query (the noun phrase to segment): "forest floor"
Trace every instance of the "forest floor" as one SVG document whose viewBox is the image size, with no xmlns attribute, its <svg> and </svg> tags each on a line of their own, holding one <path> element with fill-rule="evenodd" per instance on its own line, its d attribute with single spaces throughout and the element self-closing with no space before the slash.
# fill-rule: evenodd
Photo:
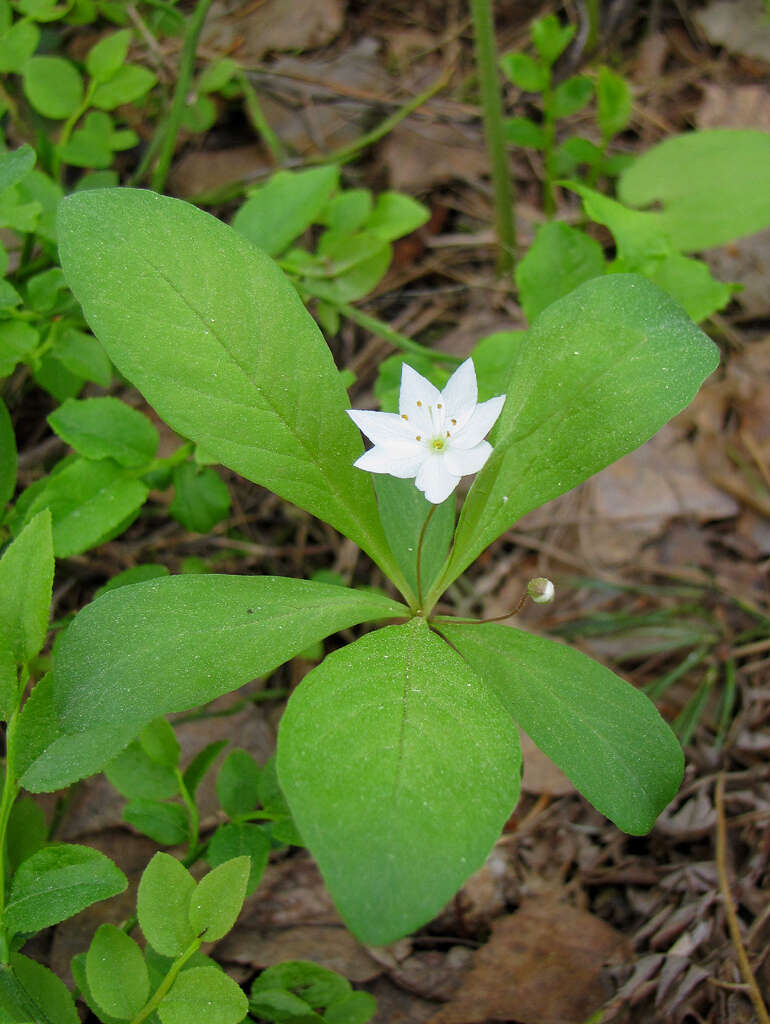
<svg viewBox="0 0 770 1024">
<path fill-rule="evenodd" d="M 378 997 L 377 1024 L 449 1024 L 662 1021 L 742 1024 L 755 1020 L 725 908 L 733 900 L 743 944 L 765 1000 L 770 997 L 770 638 L 767 580 L 770 538 L 770 232 L 707 253 L 716 276 L 745 285 L 725 311 L 704 325 L 723 350 L 723 362 L 690 407 L 650 442 L 577 489 L 528 516 L 491 546 L 450 594 L 458 613 L 494 617 L 515 604 L 528 578 L 546 575 L 557 584 L 553 605 L 526 608 L 519 620 L 526 628 L 570 641 L 640 687 L 652 687 L 659 708 L 685 739 L 686 769 L 682 790 L 647 837 L 627 837 L 587 804 L 558 769 L 524 738 L 526 766 L 521 800 L 487 862 L 435 922 L 386 949 L 365 949 L 344 929 L 310 857 L 303 850 L 277 856 L 233 931 L 214 953 L 238 981 L 279 960 L 312 957 Z M 274 130 L 301 160 L 348 144 L 444 74 L 449 84 L 343 171 L 347 185 L 404 190 L 429 206 L 432 220 L 397 246 L 393 267 L 363 308 L 405 334 L 460 356 L 488 333 L 525 325 L 512 286 L 496 277 L 492 198 L 474 81 L 470 19 L 465 4 L 427 0 L 381 4 L 324 0 L 254 3 L 216 0 L 198 52 L 208 60 L 231 52 L 250 70 Z M 582 27 L 558 69 L 561 75 L 608 62 L 633 84 L 635 112 L 617 148 L 634 154 L 679 131 L 719 126 L 770 129 L 770 41 L 750 29 L 754 2 L 663 2 L 606 4 L 599 50 L 588 54 Z M 208 536 L 190 534 L 164 512 L 169 496 L 157 493 L 145 514 L 121 537 L 65 562 L 57 578 L 55 616 L 81 608 L 112 575 L 139 563 L 304 577 L 328 568 L 357 583 L 384 584 L 373 564 L 329 527 L 231 473 L 224 473 L 233 497 L 233 514 Z M 273 167 L 241 112 L 225 109 L 207 135 L 181 137 L 168 192 L 191 198 L 244 178 L 259 182 Z M 98 846 L 135 879 L 156 847 L 122 823 L 122 797 L 100 775 L 71 789 L 57 835 Z M 224 735 L 263 762 L 272 752 L 284 700 L 272 698 L 222 717 L 186 717 L 175 724 L 187 757 Z M 132 893 L 95 906 L 39 939 L 39 954 L 66 977 L 71 955 L 85 948 L 97 922 L 124 919 L 134 909 Z M 375 370 L 393 348 L 347 320 L 331 343 L 337 363 L 355 371 L 354 404 L 371 409 Z M 541 220 L 542 167 L 536 153 L 519 149 L 511 154 L 521 250 Z M 562 5 L 529 0 L 498 4 L 499 51 L 527 48 L 529 21 Z M 21 483 L 37 476 L 47 408 L 42 392 L 21 430 Z M 252 687 L 289 691 L 313 665 L 297 659 Z M 576 198 L 560 191 L 558 215 L 576 220 Z M 210 831 L 218 814 L 211 785 L 201 825 Z M 579 134 L 591 133 L 588 113 L 567 122 Z M 580 24 L 585 4 L 566 2 L 566 15 Z M 764 622 L 765 634 L 748 643 L 735 639 Z M 508 113 L 527 113 L 511 86 Z M 174 68 L 173 47 L 161 58 Z"/>
</svg>

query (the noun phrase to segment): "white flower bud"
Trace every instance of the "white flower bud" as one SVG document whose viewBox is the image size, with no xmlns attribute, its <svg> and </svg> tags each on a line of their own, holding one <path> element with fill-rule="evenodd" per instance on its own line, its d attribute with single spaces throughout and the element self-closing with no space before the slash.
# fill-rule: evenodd
<svg viewBox="0 0 770 1024">
<path fill-rule="evenodd" d="M 540 604 L 550 603 L 554 599 L 555 593 L 555 589 L 554 585 L 549 579 L 542 577 L 530 579 L 527 588 L 529 595 L 534 602 Z"/>
</svg>

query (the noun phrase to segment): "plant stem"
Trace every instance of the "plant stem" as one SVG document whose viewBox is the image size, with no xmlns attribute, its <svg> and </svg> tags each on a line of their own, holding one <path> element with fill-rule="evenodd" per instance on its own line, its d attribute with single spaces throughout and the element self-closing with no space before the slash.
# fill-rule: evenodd
<svg viewBox="0 0 770 1024">
<path fill-rule="evenodd" d="M 4 914 L 6 902 L 6 869 L 7 865 L 6 836 L 11 811 L 19 790 L 19 785 L 15 777 L 14 755 L 15 751 L 14 747 L 15 731 L 18 709 L 9 714 L 6 730 L 6 748 L 5 771 L 2 795 L 0 799 L 0 915 L 3 919 L 0 923 L 0 962 L 8 964 L 9 960 L 8 936 L 5 931 Z"/>
<path fill-rule="evenodd" d="M 429 523 L 438 505 L 433 504 L 422 527 L 419 537 L 417 549 L 416 562 L 416 583 L 418 607 L 421 611 L 423 605 L 421 572 L 422 552 L 424 540 Z"/>
<path fill-rule="evenodd" d="M 487 148 L 490 161 L 495 200 L 496 224 L 499 244 L 497 266 L 500 277 L 510 275 L 514 268 L 516 249 L 516 234 L 514 208 L 514 189 L 506 149 L 503 122 L 502 102 L 497 71 L 497 57 L 492 6 L 492 0 L 471 0 L 471 11 L 474 27 L 475 44 Z"/>
<path fill-rule="evenodd" d="M 543 92 L 544 119 L 543 124 L 544 146 L 544 162 L 545 176 L 543 201 L 545 214 L 550 220 L 553 216 L 555 211 L 555 202 L 553 182 L 555 177 L 553 168 L 555 141 L 555 120 L 553 116 L 553 101 L 552 72 L 548 67 L 548 82 Z"/>
<path fill-rule="evenodd" d="M 308 296 L 320 299 L 333 306 L 339 313 L 385 340 L 395 347 L 411 353 L 429 358 L 435 361 L 458 365 L 464 360 L 453 355 L 433 350 L 394 330 L 382 321 L 349 304 L 336 300 L 331 290 L 327 290 L 320 286 L 312 285 L 304 280 L 297 285 L 301 292 Z"/>
<path fill-rule="evenodd" d="M 264 141 L 270 152 L 274 162 L 280 166 L 286 161 L 286 151 L 280 139 L 265 117 L 259 102 L 258 95 L 242 68 L 237 75 L 237 79 L 243 91 L 247 113 L 252 125 Z"/>
<path fill-rule="evenodd" d="M 151 187 L 159 193 L 163 190 L 170 167 L 192 77 L 198 42 L 212 0 L 198 0 L 195 8 L 188 21 L 180 60 L 176 85 L 168 118 L 162 128 L 162 140 L 159 157 L 151 178 Z"/>
<path fill-rule="evenodd" d="M 184 781 L 184 777 L 177 766 L 175 773 L 180 795 L 185 805 L 188 814 L 190 834 L 189 846 L 187 857 L 192 858 L 191 863 L 197 858 L 197 853 L 199 833 L 199 813 L 196 804 L 189 791 Z"/>
<path fill-rule="evenodd" d="M 56 180 L 61 180 L 62 161 L 58 149 L 67 143 L 77 123 L 91 105 L 91 101 L 96 88 L 96 82 L 91 79 L 82 102 L 78 108 L 74 111 L 63 125 L 54 151 L 53 160 L 52 175 Z"/>
<path fill-rule="evenodd" d="M 183 966 L 200 947 L 202 940 L 198 936 L 190 945 L 173 963 L 168 973 L 156 991 L 144 1007 L 131 1022 L 131 1024 L 140 1024 L 151 1015 L 171 988 Z"/>
<path fill-rule="evenodd" d="M 310 159 L 309 164 L 347 163 L 356 158 L 362 150 L 377 142 L 391 131 L 402 121 L 446 86 L 451 75 L 451 71 L 444 71 L 434 83 L 421 93 L 414 97 L 368 132 L 362 135 L 351 143 L 327 154 L 319 155 Z"/>
</svg>

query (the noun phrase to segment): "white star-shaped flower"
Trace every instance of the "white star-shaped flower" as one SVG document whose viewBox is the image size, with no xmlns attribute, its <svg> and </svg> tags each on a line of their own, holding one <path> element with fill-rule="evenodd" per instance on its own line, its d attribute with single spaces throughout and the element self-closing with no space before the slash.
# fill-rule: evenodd
<svg viewBox="0 0 770 1024">
<path fill-rule="evenodd" d="M 415 485 L 432 504 L 441 504 L 454 490 L 462 476 L 479 472 L 494 449 L 484 438 L 499 417 L 506 397 L 499 396 L 479 404 L 475 368 L 470 357 L 459 366 L 441 391 L 408 365 L 403 363 L 398 414 L 373 411 L 347 410 L 354 422 L 375 445 L 353 463 L 357 468 L 401 478 L 415 478 Z"/>
</svg>

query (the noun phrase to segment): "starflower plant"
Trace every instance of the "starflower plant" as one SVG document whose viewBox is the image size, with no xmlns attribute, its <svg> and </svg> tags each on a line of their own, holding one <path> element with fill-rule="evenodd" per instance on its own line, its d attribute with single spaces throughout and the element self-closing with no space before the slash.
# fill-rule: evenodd
<svg viewBox="0 0 770 1024">
<path fill-rule="evenodd" d="M 388 943 L 429 921 L 485 859 L 517 802 L 521 776 L 519 725 L 597 809 L 630 834 L 647 833 L 680 784 L 684 760 L 675 737 L 647 697 L 592 659 L 560 643 L 505 625 L 437 614 L 437 603 L 477 556 L 523 516 L 645 442 L 689 402 L 717 362 L 716 348 L 667 294 L 644 277 L 621 273 L 587 281 L 543 310 L 528 331 L 502 334 L 498 396 L 478 404 L 473 362 L 464 362 L 441 392 L 405 367 L 398 413 L 348 412 L 351 403 L 331 351 L 293 288 L 269 257 L 217 219 L 179 200 L 129 188 L 77 192 L 59 205 L 58 232 L 62 268 L 88 322 L 116 366 L 175 431 L 197 446 L 199 460 L 220 463 L 333 526 L 361 547 L 389 581 L 387 593 L 282 577 L 203 574 L 162 577 L 108 591 L 80 612 L 57 642 L 53 672 L 36 686 L 14 726 L 18 784 L 32 791 L 54 790 L 101 769 L 158 716 L 193 708 L 262 676 L 325 638 L 368 623 L 359 639 L 336 647 L 295 688 L 280 724 L 276 760 L 278 779 L 299 834 L 315 858 L 341 914 L 356 935 L 370 945 Z M 476 473 L 457 518 L 452 494 L 460 477 Z M 533 600 L 553 597 L 550 581 L 533 581 Z M 358 426 L 375 444 L 365 454 Z"/>
<path fill-rule="evenodd" d="M 431 504 L 441 504 L 454 491 L 463 476 L 477 473 L 484 466 L 492 452 L 492 445 L 484 439 L 502 412 L 506 396 L 499 396 L 478 404 L 477 376 L 470 357 L 455 371 L 442 391 L 407 364 L 403 363 L 398 414 L 372 411 L 347 410 L 352 420 L 375 445 L 353 463 L 357 468 L 400 478 L 415 478 L 415 484 Z"/>
</svg>

